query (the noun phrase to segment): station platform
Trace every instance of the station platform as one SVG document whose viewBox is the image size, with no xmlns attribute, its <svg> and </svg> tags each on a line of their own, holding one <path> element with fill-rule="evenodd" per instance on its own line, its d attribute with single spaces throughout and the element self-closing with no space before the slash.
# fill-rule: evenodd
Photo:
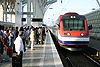
<svg viewBox="0 0 100 67">
<path fill-rule="evenodd" d="M 35 45 L 33 50 L 29 49 L 31 48 L 27 49 L 28 50 L 24 53 L 23 60 L 23 67 L 63 67 L 63 65 L 57 51 L 55 46 L 50 35 L 50 33 L 46 33 L 46 35 L 45 44 L 41 45 Z M 6 62 L 0 63 L 0 67 L 12 67 L 12 63 L 11 58 L 9 62 Z"/>
</svg>

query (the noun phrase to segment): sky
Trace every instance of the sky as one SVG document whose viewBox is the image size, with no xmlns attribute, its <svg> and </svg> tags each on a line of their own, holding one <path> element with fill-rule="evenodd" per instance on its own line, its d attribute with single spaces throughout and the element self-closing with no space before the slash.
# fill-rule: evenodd
<svg viewBox="0 0 100 67">
<path fill-rule="evenodd" d="M 44 16 L 43 22 L 49 26 L 50 24 L 51 26 L 55 24 L 55 22 L 57 19 L 59 15 L 69 12 L 75 12 L 82 15 L 86 14 L 93 11 L 92 9 L 95 8 L 95 9 L 99 9 L 100 8 L 97 2 L 95 1 L 97 0 L 62 0 L 62 2 L 61 4 L 61 0 L 58 0 L 58 1 L 50 5 L 47 9 Z M 100 3 L 100 0 L 99 1 Z"/>
</svg>

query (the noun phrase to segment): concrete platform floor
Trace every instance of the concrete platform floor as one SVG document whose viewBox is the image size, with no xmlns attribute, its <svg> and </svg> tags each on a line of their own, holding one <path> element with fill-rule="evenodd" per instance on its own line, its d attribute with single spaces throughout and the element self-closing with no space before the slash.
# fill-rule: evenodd
<svg viewBox="0 0 100 67">
<path fill-rule="evenodd" d="M 44 45 L 35 45 L 33 50 L 29 49 L 31 48 L 27 49 L 28 50 L 24 53 L 23 60 L 23 67 L 63 67 L 63 65 L 61 61 L 55 46 L 53 43 L 52 39 L 49 33 L 47 33 L 45 43 Z M 6 62 L 0 63 L 0 67 L 12 67 L 12 63 L 10 62 L 12 62 L 11 58 L 9 62 Z"/>
</svg>

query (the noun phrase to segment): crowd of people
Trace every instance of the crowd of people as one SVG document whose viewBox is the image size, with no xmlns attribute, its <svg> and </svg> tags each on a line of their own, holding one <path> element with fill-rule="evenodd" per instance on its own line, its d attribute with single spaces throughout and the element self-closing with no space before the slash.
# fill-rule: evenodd
<svg viewBox="0 0 100 67">
<path fill-rule="evenodd" d="M 38 27 L 34 28 L 33 26 L 29 27 L 30 26 L 26 27 L 19 27 L 21 28 L 17 27 L 13 28 L 15 27 L 4 28 L 6 27 L 0 25 L 0 64 L 2 61 L 2 57 L 4 53 L 4 50 L 8 51 L 7 50 L 8 48 L 12 48 L 14 53 L 15 51 L 19 56 L 21 53 L 21 58 L 24 51 L 25 53 L 27 46 L 32 48 L 30 49 L 33 50 L 34 45 L 41 44 L 41 45 L 44 44 L 45 37 L 46 35 L 45 31 L 45 27 Z"/>
</svg>

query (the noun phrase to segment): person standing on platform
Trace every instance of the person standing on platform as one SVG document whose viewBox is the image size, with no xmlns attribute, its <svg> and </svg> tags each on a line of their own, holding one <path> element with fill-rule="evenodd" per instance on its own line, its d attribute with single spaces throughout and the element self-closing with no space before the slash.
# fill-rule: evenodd
<svg viewBox="0 0 100 67">
<path fill-rule="evenodd" d="M 14 40 L 14 35 L 11 27 L 9 30 L 9 45 L 11 49 L 14 45 L 14 42 L 13 44 Z"/>
<path fill-rule="evenodd" d="M 14 41 L 18 36 L 18 32 L 19 34 L 18 28 L 17 26 L 14 32 Z"/>
<path fill-rule="evenodd" d="M 30 35 L 31 46 L 31 50 L 33 50 L 34 42 L 34 28 L 32 27 Z"/>
<path fill-rule="evenodd" d="M 24 51 L 24 47 L 22 38 L 23 34 L 22 30 L 21 32 L 20 30 L 17 38 L 16 38 L 14 42 L 15 46 L 15 51 L 16 51 L 18 56 L 20 60 L 19 62 L 20 62 L 21 67 L 22 67 L 22 59 Z"/>
<path fill-rule="evenodd" d="M 25 44 L 26 40 L 24 28 L 22 27 L 20 27 L 19 32 L 23 32 L 23 35 L 21 37 L 23 42 L 24 48 L 24 53 L 26 51 L 26 47 Z"/>
<path fill-rule="evenodd" d="M 4 34 L 2 30 L 2 26 L 0 24 L 0 64 L 2 62 L 3 58 L 4 46 L 7 50 L 8 47 L 4 44 Z"/>
<path fill-rule="evenodd" d="M 19 27 L 15 27 L 14 34 L 14 42 L 17 37 L 18 37 L 19 31 L 18 32 Z M 15 49 L 15 45 L 13 45 L 13 52 L 16 53 Z"/>
</svg>

